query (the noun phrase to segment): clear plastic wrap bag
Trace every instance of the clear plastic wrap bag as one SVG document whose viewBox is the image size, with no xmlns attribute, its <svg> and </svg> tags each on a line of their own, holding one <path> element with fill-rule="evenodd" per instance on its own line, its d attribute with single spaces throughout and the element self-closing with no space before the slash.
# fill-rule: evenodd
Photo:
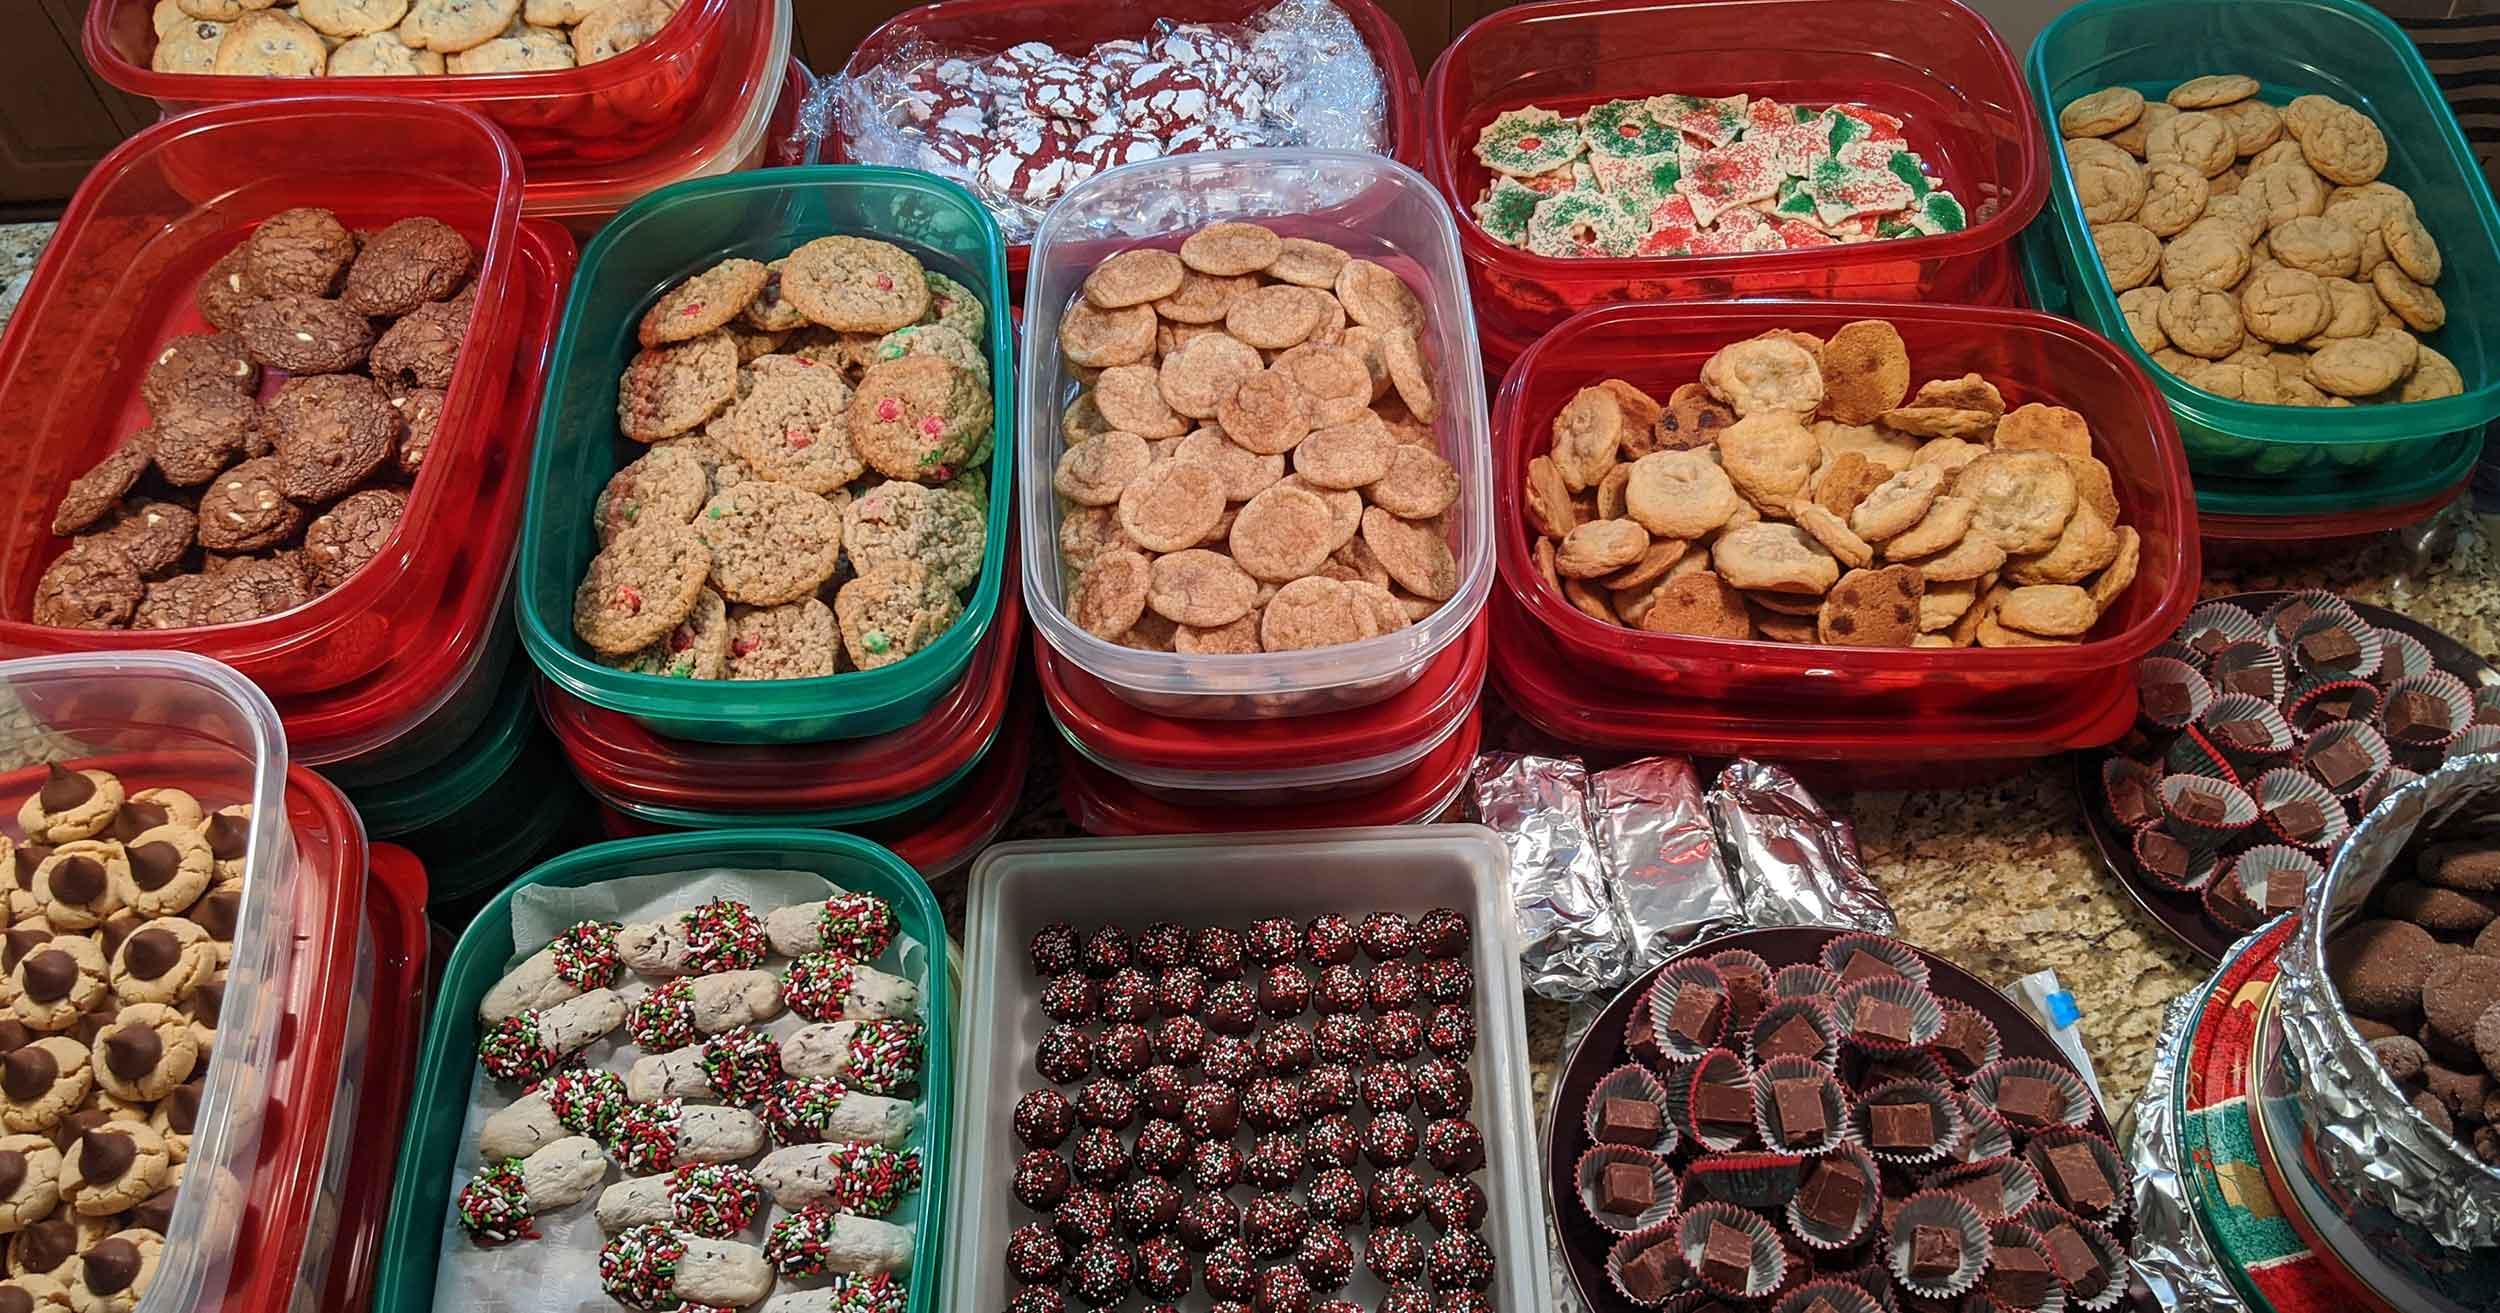
<svg viewBox="0 0 2500 1313">
<path fill-rule="evenodd" d="M 1387 91 L 1381 71 L 1354 23 L 1331 0 L 1281 0 L 1244 24 L 1155 22 L 1136 38 L 1104 42 L 1077 53 L 1030 41 L 996 52 L 942 48 L 926 41 L 907 43 L 872 69 L 823 81 L 803 111 L 800 135 L 841 142 L 844 161 L 918 169 L 962 182 L 991 210 L 1009 242 L 1029 241 L 1047 208 L 1067 189 L 1108 168 L 1174 154 L 1251 147 L 1385 151 Z"/>
</svg>

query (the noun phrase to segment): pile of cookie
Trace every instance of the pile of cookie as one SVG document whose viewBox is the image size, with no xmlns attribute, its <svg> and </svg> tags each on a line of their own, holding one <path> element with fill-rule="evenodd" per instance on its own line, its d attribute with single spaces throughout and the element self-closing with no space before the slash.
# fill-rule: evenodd
<svg viewBox="0 0 2500 1313">
<path fill-rule="evenodd" d="M 921 168 L 961 180 L 992 209 L 1010 240 L 1026 239 L 1065 191 L 1112 167 L 1168 156 L 1252 147 L 1379 148 L 1384 118 L 1382 77 L 1361 33 L 1330 0 L 1284 0 L 1238 24 L 1154 20 L 1141 37 L 1101 41 L 1089 49 L 1064 51 L 1045 41 L 1025 41 L 994 53 L 931 49 L 926 41 L 908 43 L 886 62 L 844 82 L 854 158 Z"/>
<path fill-rule="evenodd" d="M 914 1246 L 912 1230 L 886 1221 L 922 1184 L 915 1099 L 927 1040 L 918 985 L 869 964 L 888 959 L 899 929 L 891 906 L 877 896 L 840 891 L 829 899 L 759 911 L 724 898 L 656 923 L 577 922 L 496 983 L 480 1003 L 479 1068 L 522 1093 L 482 1123 L 478 1150 L 485 1165 L 459 1192 L 453 1211 L 474 1244 L 496 1246 L 539 1238 L 539 1224 L 597 1195 L 593 1216 L 607 1240 L 596 1257 L 598 1281 L 621 1304 L 662 1313 L 693 1305 L 741 1309 L 762 1301 L 778 1279 L 809 1284 L 814 1306 L 854 1313 L 899 1313 L 906 1306 Z M 770 1204 L 783 1210 L 756 1244 Z M 605 1186 L 612 1160 L 623 1179 Z"/>
<path fill-rule="evenodd" d="M 1640 996 L 1624 1036 L 1623 1064 L 1600 1078 L 1576 1126 L 1575 1194 L 1606 1239 L 1605 1273 L 1622 1297 L 1643 1308 L 1718 1307 L 1714 1300 L 1800 1310 L 1923 1307 L 2107 1310 L 2127 1286 L 2122 1235 L 2131 1198 L 2127 1167 L 2110 1142 L 2090 1129 L 2096 1103 L 2076 1073 L 2057 1061 L 2003 1056 L 2003 1038 L 1984 1014 L 1933 990 L 1927 961 L 1899 940 L 1855 933 L 1832 936 L 1815 959 L 1775 963 L 1742 948 L 1671 961 Z"/>
<path fill-rule="evenodd" d="M 1144 246 L 1117 253 L 1093 269 L 1059 327 L 1061 354 L 1084 386 L 1064 413 L 1056 474 L 1067 615 L 1089 634 L 1130 648 L 1197 654 L 1284 652 L 1360 641 L 1402 628 L 1435 612 L 1460 584 L 1445 516 L 1460 500 L 1460 474 L 1440 453 L 1432 424 L 1440 412 L 1433 365 L 1421 343 L 1427 307 L 1396 272 L 1317 240 L 1283 237 L 1257 223 L 1217 222 L 1188 235 L 1175 251 Z"/>
<path fill-rule="evenodd" d="M 2280 109 L 2259 99 L 2260 83 L 2244 74 L 2213 74 L 2189 79 L 2155 102 L 2129 87 L 2108 87 L 2071 101 L 2059 114 L 2066 155 L 2099 260 L 2134 338 L 2165 370 L 2196 387 L 2228 398 L 2265 404 L 2321 406 L 2429 400 L 2461 394 L 2464 382 L 2454 363 L 2418 339 L 2443 327 L 2448 312 L 2434 287 L 2443 270 L 2442 254 L 2405 191 L 2379 179 L 2389 157 L 2382 130 L 2366 113 L 2324 95 L 2302 95 Z"/>
<path fill-rule="evenodd" d="M 2500 841 L 2488 835 L 2414 844 L 2398 861 L 2410 863 L 2410 880 L 2393 870 L 2373 894 L 2368 908 L 2327 939 L 2327 968 L 2352 1025 L 2422 1117 L 2487 1163 L 2500 1167 L 2500 929 Z"/>
<path fill-rule="evenodd" d="M 181 1186 L 217 1029 L 244 887 L 250 824 L 248 804 L 215 808 L 176 787 L 135 787 L 103 769 L 67 769 L 56 761 L 42 786 L 16 808 L 18 838 L 0 838 L 10 925 L 0 940 L 0 1183 L 7 1219 L 9 1280 L 0 1283 L 0 1304 L 127 1311 L 143 1299 L 158 1267 Z"/>
<path fill-rule="evenodd" d="M 1483 230 L 1504 244 L 1550 258 L 1670 257 L 1804 249 L 1958 231 L 1969 226 L 1966 209 L 1908 144 L 1902 118 L 1852 104 L 1815 109 L 1745 94 L 1713 98 L 1673 93 L 1601 102 L 1574 116 L 1533 105 L 1499 114 L 1479 132 L 1473 153 L 1494 175 L 1472 209 Z"/>
<path fill-rule="evenodd" d="M 682 5 L 684 0 L 292 0 L 157 0 L 152 16 L 156 42 L 148 63 L 155 72 L 260 77 L 358 77 L 485 73 L 506 74 L 570 68 L 606 60 L 654 39 Z"/>
<path fill-rule="evenodd" d="M 575 596 L 574 629 L 601 663 L 638 673 L 697 679 L 795 679 L 889 666 L 926 647 L 955 623 L 984 562 L 993 413 L 986 316 L 978 295 L 889 242 L 841 235 L 814 240 L 772 263 L 730 258 L 665 290 L 639 323 L 642 347 L 619 383 L 619 429 L 650 450 L 616 474 L 592 511 L 601 546 Z"/>
<path fill-rule="evenodd" d="M 69 483 L 54 510 L 52 531 L 73 540 L 37 584 L 32 613 L 37 624 L 94 629 L 173 629 L 246 621 L 294 608 L 338 586 L 375 557 L 394 534 L 434 437 L 474 304 L 475 253 L 462 233 L 434 217 L 408 218 L 371 233 L 353 233 L 327 209 L 297 208 L 271 216 L 202 275 L 194 301 L 215 332 L 174 336 L 160 348 L 140 387 L 153 420 Z M 263 399 L 264 372 L 281 377 Z"/>
<path fill-rule="evenodd" d="M 2235 936 L 2299 906 L 2354 826 L 2384 796 L 2453 757 L 2500 750 L 2500 688 L 2466 683 L 2488 671 L 2442 669 L 2422 641 L 2400 630 L 2379 627 L 2330 592 L 2289 594 L 2260 611 L 2226 600 L 2206 601 L 2138 666 L 2140 725 L 2102 765 L 2101 807 L 2129 835 L 2134 871 L 2161 889 L 2198 898 L 2208 919 Z"/>
<path fill-rule="evenodd" d="M 1913 374 L 1903 339 L 1889 321 L 1856 320 L 1828 339 L 1780 329 L 1722 348 L 1663 404 L 1621 378 L 1580 390 L 1554 419 L 1551 451 L 1529 461 L 1523 501 L 1538 572 L 1578 610 L 1602 622 L 1659 633 L 1875 647 L 2039 646 L 2080 642 L 2133 581 L 2140 560 L 2140 535 L 2122 523 L 2110 471 L 2093 454 L 2093 436 L 2082 414 L 2050 403 L 2008 407 L 1997 385 L 1975 373 L 1909 387 Z"/>
<path fill-rule="evenodd" d="M 1112 924 L 1085 933 L 1056 922 L 1034 936 L 1029 952 L 1048 1026 L 1033 1057 L 1042 1084 L 1019 1098 L 1012 1126 L 1025 1151 L 1012 1173 L 1016 1202 L 1037 1216 L 1015 1228 L 1003 1257 L 1018 1288 L 1008 1313 L 1122 1306 L 1132 1293 L 1160 1307 L 1177 1306 L 1201 1288 L 1221 1306 L 1360 1313 L 1341 1297 L 1359 1262 L 1386 1290 L 1379 1313 L 1488 1310 L 1495 1255 L 1481 1235 L 1489 1203 L 1475 1176 L 1487 1164 L 1483 1133 L 1471 1119 L 1476 1017 L 1468 919 L 1446 907 L 1412 919 L 1394 912 L 1260 920 L 1246 929 L 1158 922 L 1137 933 Z M 1410 1228 L 1421 1218 L 1438 1237 L 1427 1242 Z"/>
</svg>

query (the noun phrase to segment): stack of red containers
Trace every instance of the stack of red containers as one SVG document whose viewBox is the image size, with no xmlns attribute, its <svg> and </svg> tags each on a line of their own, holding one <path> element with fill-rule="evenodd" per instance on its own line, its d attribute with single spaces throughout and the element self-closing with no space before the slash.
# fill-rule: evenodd
<svg viewBox="0 0 2500 1313">
<path fill-rule="evenodd" d="M 229 105 L 166 121 L 137 134 L 98 166 L 69 207 L 0 348 L 0 449 L 9 453 L 11 514 L 0 528 L 0 648 L 11 654 L 179 649 L 218 658 L 250 677 L 278 705 L 296 762 L 321 766 L 347 783 L 404 777 L 432 766 L 464 740 L 490 704 L 511 640 L 503 603 L 524 497 L 537 398 L 575 252 L 562 228 L 520 221 L 521 165 L 507 138 L 474 112 L 420 101 L 341 97 Z M 301 204 L 327 207 L 356 229 L 422 213 L 459 226 L 480 252 L 476 306 L 430 458 L 393 538 L 372 563 L 334 590 L 290 612 L 238 624 L 165 631 L 80 631 L 36 625 L 29 619 L 35 581 L 68 541 L 49 534 L 50 508 L 68 482 L 146 420 L 138 382 L 166 338 L 206 329 L 190 294 L 202 271 L 269 215 Z"/>
</svg>

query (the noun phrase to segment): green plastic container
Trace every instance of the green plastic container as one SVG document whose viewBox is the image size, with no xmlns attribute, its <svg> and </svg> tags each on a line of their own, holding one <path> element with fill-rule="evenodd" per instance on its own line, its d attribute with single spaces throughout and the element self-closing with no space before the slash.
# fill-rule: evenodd
<svg viewBox="0 0 2500 1313">
<path fill-rule="evenodd" d="M 920 172 L 864 166 L 809 166 L 744 172 L 680 183 L 649 194 L 611 221 L 584 251 L 548 374 L 519 558 L 517 618 L 529 657 L 559 688 L 588 702 L 633 716 L 661 736 L 722 743 L 787 743 L 870 736 L 908 725 L 956 683 L 993 620 L 1002 588 L 1014 453 L 1014 385 L 1004 249 L 995 221 L 961 186 Z M 673 283 L 729 257 L 774 260 L 807 241 L 826 235 L 866 235 L 894 242 L 979 294 L 986 309 L 995 414 L 983 574 L 959 621 L 927 649 L 879 670 L 785 681 L 696 681 L 616 671 L 590 660 L 571 632 L 572 595 L 596 549 L 591 507 L 609 478 L 642 449 L 616 429 L 616 382 L 637 349 L 635 330 L 647 305 Z"/>
<path fill-rule="evenodd" d="M 645 803 L 593 789 L 593 797 L 622 813 L 656 824 L 679 829 L 750 829 L 798 826 L 827 829 L 848 829 L 897 817 L 948 797 L 980 766 L 1005 730 L 996 728 L 969 761 L 948 776 L 924 790 L 850 808 L 802 812 L 716 812 Z"/>
<path fill-rule="evenodd" d="M 914 1228 L 916 1237 L 909 1313 L 928 1313 L 936 1307 L 953 1116 L 952 983 L 944 966 L 947 935 L 941 914 L 925 882 L 894 853 L 858 837 L 800 828 L 727 833 L 682 834 L 601 843 L 566 854 L 536 868 L 513 886 L 577 887 L 630 876 L 709 868 L 810 871 L 848 890 L 879 895 L 891 902 L 901 931 L 929 947 L 931 968 L 919 976 L 928 1028 L 922 1087 L 922 1114 L 914 1144 L 923 1156 L 925 1186 L 889 1220 Z M 462 934 L 450 957 L 429 1019 L 374 1284 L 373 1313 L 432 1313 L 446 1211 L 456 1183 L 475 1163 L 475 1150 L 462 1136 L 477 1039 L 476 1006 L 514 960 L 511 942 L 511 889 L 490 900 Z"/>
<path fill-rule="evenodd" d="M 459 823 L 464 810 L 486 799 L 515 763 L 537 722 L 532 698 L 534 671 L 524 663 L 507 663 L 484 721 L 434 770 L 385 785 L 345 789 L 373 838 L 398 839 L 435 827 Z"/>
<path fill-rule="evenodd" d="M 2324 516 L 2422 499 L 2455 483 L 2473 462 L 2482 426 L 2500 414 L 2500 324 L 2481 312 L 2500 295 L 2500 211 L 2433 77 L 2403 31 L 2384 15 L 2357 0 L 2093 0 L 2066 13 L 2039 35 L 2027 59 L 2027 78 L 2051 143 L 2057 142 L 2056 115 L 2070 100 L 2106 85 L 2129 85 L 2155 99 L 2192 75 L 2229 70 L 2258 78 L 2263 99 L 2279 105 L 2300 94 L 2327 94 L 2373 116 L 2387 138 L 2390 159 L 2382 177 L 2409 192 L 2446 258 L 2437 290 L 2452 310 L 2449 322 L 2429 342 L 2456 365 L 2466 384 L 2461 396 L 2417 403 L 2330 408 L 2269 406 L 2226 399 L 2175 379 L 2135 345 L 2096 257 L 2064 151 L 2051 150 L 2050 207 L 2023 235 L 2023 257 L 2035 304 L 2079 319 L 2135 355 L 2173 406 L 2191 462 L 2201 511 L 2240 516 Z"/>
</svg>

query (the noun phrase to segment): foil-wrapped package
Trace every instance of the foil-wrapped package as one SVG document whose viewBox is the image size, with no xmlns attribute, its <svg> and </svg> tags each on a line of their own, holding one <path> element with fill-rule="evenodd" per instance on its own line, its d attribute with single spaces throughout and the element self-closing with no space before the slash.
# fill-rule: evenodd
<svg viewBox="0 0 2500 1313">
<path fill-rule="evenodd" d="M 1361 32 L 1333 0 L 1282 0 L 1239 24 L 1151 22 L 1134 37 L 1065 51 L 1038 39 L 995 50 L 947 49 L 925 40 L 905 42 L 874 66 L 828 80 L 803 116 L 802 132 L 839 140 L 845 161 L 924 170 L 962 183 L 991 210 L 1009 242 L 1029 242 L 1046 210 L 1066 191 L 1105 169 L 1171 155 L 1259 146 L 1382 152 L 1389 148 L 1386 81 Z"/>
<path fill-rule="evenodd" d="M 2120 1151 L 2132 1173 L 2135 1234 L 2129 1252 L 2130 1263 L 2164 1313 L 2244 1313 L 2245 1306 L 2235 1295 L 2199 1228 L 2183 1171 L 2186 1166 L 2174 1101 L 2188 1033 L 2193 1027 L 2205 988 L 2198 988 L 2170 1002 L 2165 1011 L 2150 1073 L 2125 1122 Z"/>
<path fill-rule="evenodd" d="M 2287 1042 L 2303 1074 L 2298 1100 L 2330 1179 L 2428 1232 L 2442 1246 L 2477 1248 L 2500 1244 L 2500 1170 L 2484 1163 L 2467 1146 L 2417 1113 L 2350 1022 L 2327 969 L 2326 945 L 2338 930 L 2361 915 L 2383 879 L 2409 877 L 2396 863 L 2418 834 L 2443 838 L 2500 833 L 2500 755 L 2464 756 L 2393 792 L 2362 820 L 2339 852 L 2326 878 L 2310 887 L 2299 928 L 2283 952 L 2274 997 Z"/>
<path fill-rule="evenodd" d="M 1889 902 L 1867 874 L 1860 859 L 1853 826 L 1827 813 L 1790 771 L 1768 763 L 1739 758 L 1721 772 L 1709 797 L 1709 811 L 1722 858 L 1739 876 L 1745 924 L 1754 928 L 1808 925 L 1840 927 L 1889 936 L 1897 935 L 1897 922 Z"/>
<path fill-rule="evenodd" d="M 1522 938 L 1522 976 L 1533 993 L 1566 1002 L 1613 991 L 1628 979 L 1628 933 L 1591 824 L 1585 767 L 1576 759 L 1497 752 L 1478 757 L 1468 789 L 1476 819 L 1501 835 L 1508 849 L 1511 899 Z"/>
<path fill-rule="evenodd" d="M 1743 924 L 1744 911 L 1719 857 L 1698 773 L 1687 759 L 1657 756 L 1590 775 L 1589 794 L 1598 848 L 1615 888 L 1628 939 L 1627 980 L 1648 971 L 1688 944 Z"/>
</svg>

